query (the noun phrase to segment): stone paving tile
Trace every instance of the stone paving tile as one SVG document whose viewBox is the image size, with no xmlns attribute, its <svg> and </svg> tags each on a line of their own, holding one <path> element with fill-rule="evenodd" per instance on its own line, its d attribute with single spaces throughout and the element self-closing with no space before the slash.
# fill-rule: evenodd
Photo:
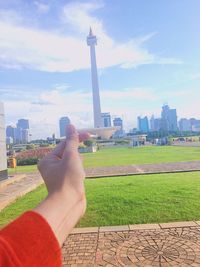
<svg viewBox="0 0 200 267">
<path fill-rule="evenodd" d="M 182 227 L 191 227 L 196 226 L 198 225 L 194 222 L 192 221 L 188 221 L 186 222 L 175 222 L 165 223 L 161 223 L 160 226 L 162 228 L 167 228 Z"/>
<path fill-rule="evenodd" d="M 155 229 L 159 229 L 161 228 L 159 224 L 136 224 L 132 225 L 129 225 L 130 230 L 143 230 L 147 229 L 148 230 Z"/>
<path fill-rule="evenodd" d="M 127 225 L 123 225 L 119 226 L 104 226 L 100 227 L 99 232 L 104 232 L 119 231 L 127 231 L 129 230 L 129 226 Z"/>
<path fill-rule="evenodd" d="M 196 267 L 200 266 L 200 226 L 188 227 L 163 229 L 145 230 L 102 232 L 89 234 L 76 234 L 70 235 L 63 247 L 63 267 L 74 266 L 93 266 L 98 267 L 102 266 L 111 267 L 139 266 L 144 267 L 184 267 L 189 266 Z"/>
<path fill-rule="evenodd" d="M 100 230 L 99 229 L 98 227 L 88 227 L 86 228 L 75 228 L 72 230 L 72 234 L 85 233 L 96 233 Z"/>
<path fill-rule="evenodd" d="M 71 234 L 67 239 L 63 246 L 62 250 L 63 260 L 63 266 L 67 266 L 65 267 L 72 266 L 70 267 L 75 266 L 84 266 L 93 267 L 95 263 L 95 259 L 97 246 L 98 238 L 98 233 L 86 233 L 82 234 Z"/>
<path fill-rule="evenodd" d="M 19 181 L 22 179 L 24 179 L 26 175 L 24 174 L 14 174 L 16 175 L 8 176 L 9 177 L 5 180 L 0 181 L 0 189 L 1 189 L 9 185 Z"/>
</svg>

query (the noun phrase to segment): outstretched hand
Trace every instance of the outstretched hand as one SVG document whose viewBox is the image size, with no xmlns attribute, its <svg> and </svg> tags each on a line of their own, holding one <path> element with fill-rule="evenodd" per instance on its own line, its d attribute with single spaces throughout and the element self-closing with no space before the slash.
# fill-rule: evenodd
<svg viewBox="0 0 200 267">
<path fill-rule="evenodd" d="M 61 235 L 64 222 L 68 226 L 67 233 L 72 229 L 80 218 L 84 213 L 86 208 L 86 203 L 84 185 L 85 174 L 81 159 L 78 150 L 79 143 L 89 138 L 89 134 L 85 133 L 78 134 L 74 126 L 70 124 L 67 126 L 66 133 L 66 140 L 59 143 L 55 149 L 41 160 L 38 165 L 38 168 L 45 182 L 48 192 L 48 196 L 45 203 L 41 203 L 35 210 L 43 215 L 48 220 L 60 242 L 62 245 L 63 239 Z M 49 209 L 53 208 L 57 209 L 49 213 Z"/>
<path fill-rule="evenodd" d="M 73 125 L 68 125 L 66 129 L 66 140 L 60 142 L 55 149 L 40 161 L 38 165 L 38 168 L 43 178 L 46 185 L 49 194 L 59 193 L 63 196 L 67 196 L 72 194 L 77 198 L 84 198 L 84 188 L 83 181 L 84 183 L 85 174 L 80 156 L 78 150 L 79 142 L 86 140 L 89 136 L 86 132 L 79 135 Z"/>
</svg>

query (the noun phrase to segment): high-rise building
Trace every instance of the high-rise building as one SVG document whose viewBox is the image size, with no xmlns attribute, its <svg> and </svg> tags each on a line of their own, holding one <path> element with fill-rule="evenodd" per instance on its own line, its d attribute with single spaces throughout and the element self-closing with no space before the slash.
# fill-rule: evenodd
<svg viewBox="0 0 200 267">
<path fill-rule="evenodd" d="M 25 129 L 29 129 L 29 120 L 25 119 L 19 119 L 17 123 L 17 128 Z"/>
<path fill-rule="evenodd" d="M 161 130 L 162 120 L 161 118 L 155 118 L 154 121 L 154 131 L 160 131 Z"/>
<path fill-rule="evenodd" d="M 182 132 L 187 131 L 191 131 L 192 129 L 192 125 L 190 120 L 185 118 L 183 118 L 179 120 L 179 127 L 180 131 L 184 131 Z"/>
<path fill-rule="evenodd" d="M 145 133 L 149 132 L 149 124 L 147 116 L 143 117 L 145 118 L 139 117 L 138 118 L 138 130 L 143 133 Z"/>
<path fill-rule="evenodd" d="M 19 119 L 17 123 L 17 126 L 15 135 L 15 139 L 16 143 L 21 143 L 25 144 L 28 143 L 29 131 L 29 120 L 25 119 Z"/>
<path fill-rule="evenodd" d="M 151 131 L 155 131 L 155 119 L 153 114 L 150 119 L 150 129 Z"/>
<path fill-rule="evenodd" d="M 123 129 L 123 120 L 119 117 L 115 118 L 113 121 L 113 125 L 114 127 L 118 127 L 118 130 L 114 133 L 113 137 L 116 138 L 122 138 L 126 135 L 124 130 Z"/>
<path fill-rule="evenodd" d="M 178 130 L 177 121 L 177 114 L 176 109 L 170 109 L 168 105 L 163 105 L 161 115 L 162 120 L 162 124 L 161 129 L 165 131 L 176 131 Z"/>
<path fill-rule="evenodd" d="M 0 180 L 6 179 L 7 177 L 7 161 L 6 148 L 6 144 L 5 127 L 4 114 L 4 110 L 3 103 L 0 103 Z"/>
<path fill-rule="evenodd" d="M 108 113 L 101 113 L 102 123 L 103 121 L 103 127 L 111 127 L 111 118 L 110 113 L 106 112 Z"/>
<path fill-rule="evenodd" d="M 60 135 L 60 137 L 65 137 L 66 135 L 66 127 L 69 123 L 70 125 L 70 119 L 67 117 L 61 117 L 59 121 Z"/>
<path fill-rule="evenodd" d="M 122 131 L 123 129 L 123 120 L 119 117 L 118 117 L 114 119 L 113 122 L 113 126 L 116 126 L 121 128 Z"/>
<path fill-rule="evenodd" d="M 29 130 L 27 129 L 22 129 L 21 132 L 21 142 L 24 144 L 28 143 L 29 135 Z"/>
<path fill-rule="evenodd" d="M 101 107 L 100 103 L 99 86 L 98 80 L 97 65 L 96 60 L 95 45 L 97 45 L 97 39 L 90 28 L 89 34 L 87 37 L 87 45 L 90 46 L 90 50 L 91 66 L 91 73 L 92 83 L 93 101 L 93 107 L 94 123 L 94 127 L 97 128 L 102 127 L 103 125 L 102 119 L 101 116 Z"/>
<path fill-rule="evenodd" d="M 13 142 L 14 144 L 16 140 L 16 127 L 12 126 L 13 125 L 8 125 L 6 128 L 6 137 L 8 138 L 12 138 Z"/>
</svg>

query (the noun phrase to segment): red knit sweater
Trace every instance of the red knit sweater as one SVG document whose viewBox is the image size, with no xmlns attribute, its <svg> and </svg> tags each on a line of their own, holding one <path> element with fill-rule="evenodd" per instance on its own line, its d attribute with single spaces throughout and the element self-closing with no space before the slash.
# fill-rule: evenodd
<svg viewBox="0 0 200 267">
<path fill-rule="evenodd" d="M 58 242 L 52 230 L 49 225 L 43 217 L 37 213 L 32 211 L 30 211 L 25 213 L 13 222 L 0 231 L 0 266 L 3 267 L 61 267 L 61 250 L 59 246 Z"/>
</svg>

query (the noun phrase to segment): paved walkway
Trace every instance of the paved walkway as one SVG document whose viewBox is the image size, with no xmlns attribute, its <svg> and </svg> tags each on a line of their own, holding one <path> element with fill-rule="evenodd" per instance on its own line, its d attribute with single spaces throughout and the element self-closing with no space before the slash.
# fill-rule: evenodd
<svg viewBox="0 0 200 267">
<path fill-rule="evenodd" d="M 98 267 L 102 266 L 109 267 L 134 267 L 184 267 L 188 266 L 195 267 L 200 267 L 200 222 L 181 222 L 179 223 L 170 223 L 143 225 L 131 225 L 114 227 L 84 228 L 74 229 L 73 233 L 68 237 L 62 249 L 63 257 L 63 267 Z"/>
<path fill-rule="evenodd" d="M 86 174 L 87 178 L 95 178 L 117 176 L 135 175 L 144 174 L 166 173 L 177 172 L 196 171 L 200 171 L 200 161 L 194 161 L 192 162 L 166 163 L 160 164 L 148 164 L 138 165 L 120 166 L 104 167 L 100 167 L 90 168 L 86 169 Z M 18 177 L 10 178 L 9 180 L 13 179 L 15 183 L 8 183 L 8 181 L 0 181 L 0 211 L 5 207 L 16 200 L 18 197 L 22 196 L 38 187 L 43 181 L 39 173 L 35 172 L 36 173 L 28 173 L 24 176 L 22 178 Z"/>
<path fill-rule="evenodd" d="M 8 182 L 8 180 L 2 181 L 0 184 L 0 211 L 11 203 L 15 201 L 18 197 L 22 196 L 33 190 L 43 183 L 43 181 L 39 173 L 32 173 L 24 176 L 22 176 L 18 178 L 19 175 L 14 176 L 13 178 L 9 178 L 9 180 L 13 179 L 15 181 L 12 183 L 7 184 L 3 184 Z"/>
<path fill-rule="evenodd" d="M 86 171 L 86 175 L 88 178 L 99 177 L 128 175 L 141 174 L 145 174 L 166 173 L 177 172 L 196 171 L 200 171 L 200 161 L 193 161 L 189 162 L 180 162 L 170 163 L 150 164 L 135 165 L 123 166 L 101 167 L 89 168 Z"/>
</svg>

